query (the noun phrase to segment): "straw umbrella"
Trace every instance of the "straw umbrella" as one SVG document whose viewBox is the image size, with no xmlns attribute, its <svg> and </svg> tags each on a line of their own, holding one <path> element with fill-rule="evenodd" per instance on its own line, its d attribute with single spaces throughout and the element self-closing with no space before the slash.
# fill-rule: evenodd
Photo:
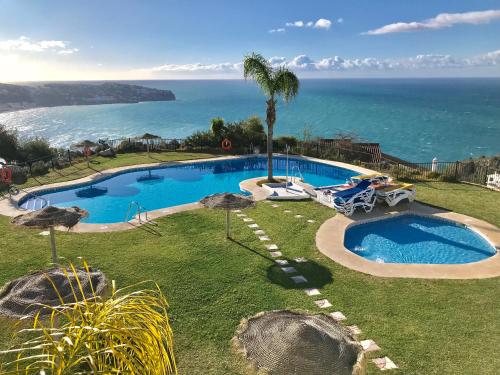
<svg viewBox="0 0 500 375">
<path fill-rule="evenodd" d="M 147 150 L 147 154 L 149 158 L 149 150 L 150 140 L 156 139 L 160 139 L 162 137 L 148 133 L 146 133 L 139 137 L 142 140 L 146 140 Z"/>
<path fill-rule="evenodd" d="M 222 193 L 210 195 L 200 200 L 200 203 L 209 208 L 226 210 L 226 238 L 231 238 L 230 223 L 230 210 L 247 208 L 255 206 L 255 201 L 246 197 L 242 195 L 229 193 Z"/>
<path fill-rule="evenodd" d="M 56 226 L 63 226 L 71 229 L 74 226 L 83 218 L 88 216 L 88 212 L 77 207 L 65 208 L 59 208 L 51 206 L 48 206 L 40 210 L 35 211 L 13 218 L 12 223 L 21 226 L 33 228 L 46 229 L 50 229 L 50 234 L 52 254 L 52 259 L 53 263 L 57 263 L 57 257 L 54 228 Z"/>
</svg>

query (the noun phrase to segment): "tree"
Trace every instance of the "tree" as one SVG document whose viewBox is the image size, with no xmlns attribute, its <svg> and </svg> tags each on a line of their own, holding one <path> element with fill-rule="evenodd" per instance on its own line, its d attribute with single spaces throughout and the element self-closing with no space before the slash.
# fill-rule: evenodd
<svg viewBox="0 0 500 375">
<path fill-rule="evenodd" d="M 288 102 L 298 94 L 299 85 L 299 81 L 296 75 L 285 67 L 281 67 L 274 69 L 269 62 L 259 54 L 253 53 L 245 57 L 243 62 L 244 74 L 245 79 L 251 78 L 256 82 L 263 92 L 266 97 L 266 102 L 267 106 L 266 113 L 266 123 L 268 128 L 267 141 L 268 167 L 268 180 L 273 180 L 273 166 L 272 162 L 273 152 L 273 128 L 276 121 L 276 108 L 277 98 L 281 97 L 286 104 Z"/>
<path fill-rule="evenodd" d="M 213 118 L 211 121 L 211 131 L 214 136 L 220 140 L 221 137 L 222 139 L 223 134 L 226 129 L 224 119 L 217 117 L 218 118 Z"/>
</svg>

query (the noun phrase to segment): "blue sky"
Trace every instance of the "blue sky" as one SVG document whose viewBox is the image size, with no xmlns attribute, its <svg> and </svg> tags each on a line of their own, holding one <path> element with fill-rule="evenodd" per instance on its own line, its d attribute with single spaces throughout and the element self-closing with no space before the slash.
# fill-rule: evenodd
<svg viewBox="0 0 500 375">
<path fill-rule="evenodd" d="M 173 78 L 241 78 L 240 61 L 245 54 L 256 51 L 271 59 L 274 65 L 287 65 L 303 77 L 500 76 L 500 1 L 447 0 L 437 1 L 368 0 L 358 1 L 309 0 L 254 0 L 250 2 L 222 0 L 167 0 L 163 1 L 101 0 L 72 1 L 46 0 L 0 0 L 0 81 L 71 79 L 150 79 Z"/>
</svg>

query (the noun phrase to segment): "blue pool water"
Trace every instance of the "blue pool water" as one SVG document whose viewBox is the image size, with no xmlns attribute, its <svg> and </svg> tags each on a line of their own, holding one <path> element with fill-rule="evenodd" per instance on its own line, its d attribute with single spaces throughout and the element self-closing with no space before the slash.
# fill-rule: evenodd
<svg viewBox="0 0 500 375">
<path fill-rule="evenodd" d="M 267 175 L 267 157 L 251 157 L 238 159 L 201 162 L 131 171 L 114 175 L 91 184 L 86 184 L 48 191 L 38 195 L 46 199 L 50 205 L 61 207 L 77 206 L 89 211 L 90 216 L 82 221 L 89 223 L 115 223 L 124 221 L 130 202 L 135 201 L 149 211 L 198 201 L 206 195 L 223 192 L 240 193 L 239 183 L 243 180 Z M 294 171 L 298 167 L 305 181 L 314 186 L 320 186 L 343 183 L 350 177 L 359 173 L 325 164 L 303 160 L 290 158 L 289 169 Z M 275 175 L 286 175 L 286 159 L 279 157 L 273 159 Z M 33 207 L 33 200 L 20 201 L 21 207 L 28 209 Z"/>
<path fill-rule="evenodd" d="M 409 214 L 405 214 L 395 217 L 353 226 L 346 230 L 344 244 L 347 249 L 360 256 L 372 261 L 387 263 L 438 264 L 458 264 L 476 262 L 492 256 L 496 253 L 495 248 L 481 236 L 463 225 L 446 220 Z"/>
</svg>

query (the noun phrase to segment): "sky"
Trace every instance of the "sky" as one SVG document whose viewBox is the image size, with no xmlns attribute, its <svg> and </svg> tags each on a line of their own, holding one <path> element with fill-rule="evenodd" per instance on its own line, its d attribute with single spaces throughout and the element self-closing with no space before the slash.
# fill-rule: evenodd
<svg viewBox="0 0 500 375">
<path fill-rule="evenodd" d="M 250 1 L 228 0 L 17 0 L 0 0 L 0 82 L 62 80 L 105 80 L 242 78 L 241 63 L 244 56 L 253 52 L 261 53 L 275 66 L 286 66 L 304 78 L 351 77 L 450 77 L 479 76 L 500 77 L 500 0 L 424 0 L 414 1 L 392 0 L 254 0 Z"/>
</svg>

